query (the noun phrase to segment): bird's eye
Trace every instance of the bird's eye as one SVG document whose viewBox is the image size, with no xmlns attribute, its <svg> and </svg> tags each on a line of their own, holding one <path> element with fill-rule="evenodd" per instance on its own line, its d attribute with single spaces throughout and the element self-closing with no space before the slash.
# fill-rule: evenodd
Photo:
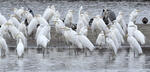
<svg viewBox="0 0 150 72">
<path fill-rule="evenodd" d="M 103 13 L 105 11 L 103 8 Z"/>
</svg>

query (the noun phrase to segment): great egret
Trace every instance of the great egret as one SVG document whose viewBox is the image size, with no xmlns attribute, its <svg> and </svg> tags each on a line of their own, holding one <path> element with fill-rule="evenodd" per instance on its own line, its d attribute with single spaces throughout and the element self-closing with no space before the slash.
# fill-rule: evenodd
<svg viewBox="0 0 150 72">
<path fill-rule="evenodd" d="M 6 16 L 3 16 L 0 12 L 0 25 L 2 25 L 6 23 L 7 21 L 8 20 L 4 17 Z"/>
<path fill-rule="evenodd" d="M 14 13 L 16 17 L 19 21 L 21 21 L 22 15 L 24 11 L 24 7 L 19 8 L 21 9 L 16 9 L 15 7 L 14 12 Z"/>
<path fill-rule="evenodd" d="M 19 57 L 23 56 L 24 50 L 24 46 L 21 39 L 19 39 L 19 43 L 17 45 L 17 51 L 18 57 Z"/>
<path fill-rule="evenodd" d="M 137 29 L 137 27 L 131 20 L 128 25 L 128 35 L 134 36 L 138 42 L 139 41 L 141 44 L 145 44 L 145 37 L 143 33 Z"/>
<path fill-rule="evenodd" d="M 20 38 L 25 48 L 27 48 L 27 40 L 23 33 L 22 32 L 18 32 L 20 33 L 16 33 L 18 34 L 15 36 L 18 44 L 19 40 Z"/>
<path fill-rule="evenodd" d="M 51 19 L 55 13 L 55 9 L 54 6 L 50 6 L 52 7 L 48 6 L 45 10 L 42 17 L 47 21 L 49 22 L 50 19 L 51 21 Z"/>
<path fill-rule="evenodd" d="M 14 26 L 18 28 L 18 27 L 20 24 L 20 22 L 16 19 L 15 15 L 11 15 L 9 20 L 8 21 L 8 22 L 12 22 L 14 25 Z"/>
<path fill-rule="evenodd" d="M 26 20 L 24 21 L 27 21 L 26 24 L 27 27 L 28 25 L 31 21 L 33 18 L 32 14 L 28 11 L 24 11 L 23 13 L 23 17 L 24 16 Z"/>
<path fill-rule="evenodd" d="M 65 25 L 71 25 L 73 20 L 73 10 L 68 10 L 68 12 L 65 18 L 65 22 L 64 20 Z"/>
<path fill-rule="evenodd" d="M 36 15 L 31 21 L 29 24 L 28 28 L 27 26 L 28 33 L 30 36 L 32 32 L 35 31 L 38 24 L 38 21 Z"/>
<path fill-rule="evenodd" d="M 62 28 L 63 31 L 64 29 L 63 36 L 64 36 L 67 43 L 69 42 L 73 45 L 77 46 L 78 48 L 82 49 L 83 47 L 81 43 L 78 38 L 77 34 L 78 33 L 70 28 L 66 27 Z"/>
<path fill-rule="evenodd" d="M 47 37 L 42 34 L 39 34 L 37 38 L 37 46 L 39 47 L 40 46 L 46 48 L 49 41 L 48 38 L 45 38 Z"/>
<path fill-rule="evenodd" d="M 108 31 L 109 30 L 107 26 L 103 20 L 98 14 L 94 19 L 94 20 L 91 27 L 93 29 L 91 30 L 99 29 L 101 32 L 101 30 L 105 32 L 104 33 Z"/>
<path fill-rule="evenodd" d="M 0 38 L 0 52 L 1 50 L 0 54 L 1 52 L 1 55 L 2 55 L 1 51 L 2 53 L 3 52 L 4 55 L 8 54 L 8 48 L 7 44 L 5 40 L 1 35 Z"/>
<path fill-rule="evenodd" d="M 40 14 L 37 14 L 37 16 L 38 24 L 43 25 L 49 25 L 47 21 L 46 22 L 46 18 L 45 20 Z"/>
<path fill-rule="evenodd" d="M 106 37 L 106 44 L 108 48 L 112 48 L 114 52 L 115 56 L 117 53 L 117 47 L 116 47 L 114 42 L 110 37 Z"/>
<path fill-rule="evenodd" d="M 47 37 L 49 40 L 49 42 L 51 38 L 50 34 L 51 26 L 49 25 L 45 25 L 47 26 L 39 26 L 36 33 L 36 39 L 40 33 L 41 34 Z"/>
<path fill-rule="evenodd" d="M 121 26 L 124 32 L 126 33 L 127 27 L 127 26 L 123 18 L 123 12 L 120 11 L 116 19 L 116 20 Z"/>
<path fill-rule="evenodd" d="M 96 44 L 102 47 L 104 47 L 105 43 L 106 43 L 105 40 L 105 36 L 103 31 L 101 31 L 98 36 L 96 40 Z"/>
<path fill-rule="evenodd" d="M 134 9 L 130 14 L 129 21 L 131 21 L 135 23 L 137 16 L 140 11 L 141 10 Z"/>
<path fill-rule="evenodd" d="M 122 28 L 120 24 L 115 20 L 114 21 L 114 26 L 115 24 L 117 28 L 122 35 L 125 36 L 125 33 Z"/>
<path fill-rule="evenodd" d="M 20 23 L 18 27 L 19 31 L 21 31 L 27 38 L 27 28 L 24 23 L 23 21 L 21 24 Z"/>
<path fill-rule="evenodd" d="M 78 38 L 84 48 L 88 48 L 91 52 L 92 51 L 96 48 L 95 47 L 92 43 L 85 35 L 81 34 L 77 34 L 78 36 Z"/>
<path fill-rule="evenodd" d="M 142 49 L 140 45 L 134 37 L 130 35 L 128 35 L 127 41 L 132 49 L 137 50 L 139 54 L 142 54 L 143 53 Z"/>
</svg>

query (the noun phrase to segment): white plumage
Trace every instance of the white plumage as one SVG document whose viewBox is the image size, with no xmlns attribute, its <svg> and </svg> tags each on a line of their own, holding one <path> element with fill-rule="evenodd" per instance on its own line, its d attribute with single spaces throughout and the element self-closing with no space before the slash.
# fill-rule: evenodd
<svg viewBox="0 0 150 72">
<path fill-rule="evenodd" d="M 21 57 L 24 52 L 24 46 L 21 39 L 19 39 L 19 43 L 17 45 L 17 51 L 18 57 Z"/>
<path fill-rule="evenodd" d="M 8 20 L 4 17 L 6 16 L 3 16 L 0 12 L 0 25 L 2 25 L 6 23 L 7 21 Z"/>
<path fill-rule="evenodd" d="M 41 34 L 39 34 L 37 38 L 37 45 L 38 47 L 41 46 L 45 48 L 46 48 L 49 41 L 48 38 L 45 38 L 47 37 Z"/>
<path fill-rule="evenodd" d="M 112 48 L 114 52 L 115 56 L 117 53 L 117 49 L 114 42 L 111 38 L 107 37 L 106 38 L 106 46 L 107 44 L 108 48 Z"/>
<path fill-rule="evenodd" d="M 68 12 L 65 18 L 65 22 L 64 20 L 65 25 L 70 25 L 72 23 L 73 19 L 73 10 L 68 10 Z"/>
<path fill-rule="evenodd" d="M 6 42 L 4 38 L 0 36 L 0 49 L 2 50 L 3 49 L 5 55 L 8 54 L 8 47 Z"/>
<path fill-rule="evenodd" d="M 83 47 L 87 48 L 91 51 L 92 51 L 96 48 L 95 47 L 89 39 L 85 36 L 81 34 L 78 34 L 78 38 L 81 43 Z"/>
<path fill-rule="evenodd" d="M 55 9 L 50 8 L 50 6 L 48 6 L 45 10 L 42 17 L 47 21 L 51 20 L 51 19 L 53 16 L 55 12 Z M 53 8 L 54 8 L 54 7 L 53 6 Z"/>
<path fill-rule="evenodd" d="M 28 30 L 28 34 L 31 35 L 31 34 L 35 29 L 36 31 L 36 29 L 38 22 L 37 17 L 34 17 L 29 24 L 27 30 Z"/>
<path fill-rule="evenodd" d="M 140 31 L 139 30 L 135 30 L 134 32 L 134 36 L 138 42 L 139 41 L 141 44 L 145 44 L 145 38 L 144 34 Z"/>
<path fill-rule="evenodd" d="M 129 19 L 129 21 L 131 21 L 135 22 L 136 19 L 138 14 L 140 11 L 141 10 L 134 9 L 131 13 Z"/>
<path fill-rule="evenodd" d="M 137 41 L 133 36 L 128 36 L 127 41 L 129 43 L 130 47 L 134 49 L 135 50 L 137 50 L 139 54 L 142 54 L 143 53 L 142 49 L 140 45 Z"/>
<path fill-rule="evenodd" d="M 105 44 L 105 36 L 102 30 L 101 33 L 100 32 L 96 40 L 96 44 L 100 46 L 104 46 Z"/>
</svg>

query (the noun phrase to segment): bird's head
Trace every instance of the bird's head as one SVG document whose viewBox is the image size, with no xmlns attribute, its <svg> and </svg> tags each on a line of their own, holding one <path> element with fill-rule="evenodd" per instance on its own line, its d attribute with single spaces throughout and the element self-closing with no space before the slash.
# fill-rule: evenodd
<svg viewBox="0 0 150 72">
<path fill-rule="evenodd" d="M 121 11 L 120 10 L 119 15 L 123 15 L 123 12 Z"/>
<path fill-rule="evenodd" d="M 17 8 L 13 8 L 13 10 L 15 13 L 18 9 Z"/>
<path fill-rule="evenodd" d="M 52 4 L 51 9 L 55 11 L 55 6 L 53 5 Z"/>
</svg>

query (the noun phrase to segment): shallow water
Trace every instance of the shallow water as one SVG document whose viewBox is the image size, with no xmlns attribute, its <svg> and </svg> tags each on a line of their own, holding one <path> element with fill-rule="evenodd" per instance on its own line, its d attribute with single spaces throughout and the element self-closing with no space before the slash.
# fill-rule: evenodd
<svg viewBox="0 0 150 72">
<path fill-rule="evenodd" d="M 53 72 L 146 72 L 150 71 L 150 56 L 149 49 L 143 49 L 144 53 L 144 54 L 139 56 L 135 54 L 131 51 L 127 49 L 122 49 L 118 52 L 117 56 L 114 56 L 111 50 L 103 49 L 94 51 L 92 54 L 88 53 L 87 54 L 87 55 L 81 51 L 80 50 L 78 55 L 75 55 L 74 50 L 64 49 L 66 50 L 58 49 L 47 49 L 48 53 L 43 56 L 42 50 L 33 48 L 26 50 L 24 54 L 24 58 L 18 59 L 15 48 L 9 48 L 10 50 L 10 54 L 6 57 L 1 57 L 0 60 L 0 72 L 48 72 L 46 71 Z M 141 20 L 144 16 L 148 17 L 149 20 L 150 18 L 150 14 L 149 10 L 150 6 L 150 3 L 142 2 L 139 3 L 137 2 L 132 3 L 128 2 L 81 2 L 83 1 L 77 2 L 38 2 L 34 1 L 32 2 L 26 1 L 25 3 L 23 2 L 19 2 L 13 0 L 9 1 L 0 2 L 0 12 L 5 15 L 8 20 L 8 14 L 13 13 L 12 10 L 15 7 L 19 8 L 21 6 L 26 6 L 31 8 L 36 13 L 42 14 L 45 8 L 49 5 L 55 5 L 56 7 L 59 11 L 61 15 L 62 20 L 63 19 L 68 9 L 72 9 L 75 11 L 74 18 L 74 24 L 77 20 L 77 12 L 80 6 L 82 5 L 84 11 L 88 11 L 90 15 L 90 17 L 92 17 L 98 14 L 101 14 L 102 8 L 109 8 L 115 11 L 116 15 L 121 9 L 125 14 L 125 21 L 128 22 L 128 16 L 131 11 L 135 8 L 142 10 L 143 10 L 139 15 L 137 19 L 137 23 L 141 24 Z"/>
<path fill-rule="evenodd" d="M 24 54 L 24 58 L 18 58 L 16 54 L 16 51 L 13 47 L 10 51 L 9 55 L 6 57 L 1 57 L 0 62 L 0 72 L 40 72 L 80 72 L 102 72 L 145 72 L 150 71 L 150 55 L 148 51 L 148 49 L 144 49 L 144 54 L 139 56 L 135 53 L 128 49 L 121 49 L 116 56 L 114 56 L 111 50 L 104 49 L 96 50 L 92 53 L 87 52 L 87 55 L 86 53 L 82 51 L 78 51 L 78 55 L 73 52 L 76 50 L 72 49 L 71 50 L 67 49 L 47 49 L 43 57 L 43 53 L 41 49 L 30 49 L 26 50 Z"/>
</svg>

